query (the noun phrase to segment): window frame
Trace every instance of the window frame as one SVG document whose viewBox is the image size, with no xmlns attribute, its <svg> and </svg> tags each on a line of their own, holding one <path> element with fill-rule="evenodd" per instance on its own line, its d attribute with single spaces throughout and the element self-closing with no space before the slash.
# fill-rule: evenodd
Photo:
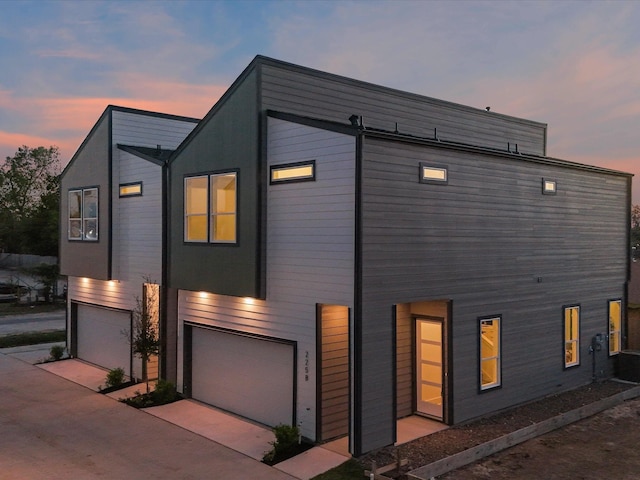
<svg viewBox="0 0 640 480">
<path fill-rule="evenodd" d="M 439 164 L 435 164 L 428 162 L 419 162 L 419 182 L 424 184 L 443 185 L 448 185 L 449 177 L 448 169 L 448 165 Z M 424 172 L 425 169 L 439 170 L 444 172 L 444 179 L 441 179 L 425 177 Z"/>
<path fill-rule="evenodd" d="M 554 179 L 548 178 L 544 178 L 543 176 L 541 186 L 543 195 L 556 195 L 557 193 L 557 181 Z M 547 188 L 547 184 L 553 184 L 553 189 L 551 189 Z"/>
<path fill-rule="evenodd" d="M 607 336 L 608 342 L 608 353 L 609 357 L 618 355 L 622 349 L 622 337 L 623 311 L 622 307 L 623 307 L 621 298 L 614 299 L 608 300 L 607 304 L 608 322 L 607 321 L 608 326 L 607 330 L 608 334 Z M 619 304 L 618 330 L 611 330 L 611 308 L 612 304 Z M 614 351 L 611 348 L 611 339 L 612 333 L 615 333 L 617 337 L 617 341 L 618 349 Z"/>
<path fill-rule="evenodd" d="M 489 316 L 478 317 L 478 338 L 477 342 L 478 348 L 478 388 L 479 394 L 497 389 L 502 388 L 502 315 L 491 315 Z M 497 348 L 497 355 L 489 357 L 483 358 L 482 351 L 482 329 L 483 323 L 489 321 L 497 321 L 497 339 L 498 343 Z M 482 375 L 482 369 L 484 362 L 493 361 L 491 360 L 496 360 L 496 380 L 491 383 L 483 384 Z"/>
<path fill-rule="evenodd" d="M 563 364 L 565 370 L 580 366 L 581 361 L 580 348 L 581 312 L 581 308 L 580 304 L 572 304 L 563 306 L 562 311 L 562 324 L 563 354 Z M 577 331 L 574 338 L 570 339 L 567 339 L 567 312 L 572 309 L 577 309 Z M 567 362 L 567 343 L 574 343 L 576 350 L 576 360 L 572 362 Z"/>
<path fill-rule="evenodd" d="M 314 158 L 313 160 L 309 160 L 290 163 L 269 165 L 269 184 L 272 185 L 316 181 L 316 161 Z M 312 168 L 312 174 L 309 176 L 304 176 L 292 177 L 284 179 L 274 179 L 274 172 L 281 170 L 292 169 L 309 166 Z"/>
<path fill-rule="evenodd" d="M 99 186 L 89 186 L 85 187 L 69 188 L 67 192 L 67 240 L 75 242 L 99 242 L 99 219 L 100 215 L 99 208 Z M 85 197 L 92 191 L 95 191 L 95 216 L 87 217 L 86 212 Z M 71 217 L 71 194 L 79 194 L 80 199 L 79 206 L 79 217 Z M 95 221 L 95 237 L 90 237 L 85 234 L 87 221 Z M 72 221 L 80 223 L 79 232 L 79 236 L 71 236 L 72 229 L 71 224 Z"/>
<path fill-rule="evenodd" d="M 225 170 L 210 172 L 185 175 L 183 181 L 183 242 L 187 244 L 214 245 L 238 245 L 239 241 L 239 197 L 240 174 L 238 169 Z M 213 213 L 212 204 L 212 190 L 213 178 L 225 176 L 226 175 L 233 175 L 235 189 L 234 208 L 233 212 Z M 187 185 L 190 179 L 206 179 L 206 213 L 187 213 L 187 194 L 188 190 Z M 213 219 L 221 215 L 234 216 L 234 240 L 217 240 L 213 239 L 212 231 Z M 188 218 L 197 216 L 206 218 L 206 239 L 196 240 L 188 239 Z"/>
<path fill-rule="evenodd" d="M 123 183 L 119 184 L 119 198 L 127 198 L 132 197 L 143 196 L 143 181 L 133 182 Z M 124 188 L 131 187 L 133 186 L 139 186 L 139 192 L 129 193 L 123 193 L 122 190 Z"/>
</svg>

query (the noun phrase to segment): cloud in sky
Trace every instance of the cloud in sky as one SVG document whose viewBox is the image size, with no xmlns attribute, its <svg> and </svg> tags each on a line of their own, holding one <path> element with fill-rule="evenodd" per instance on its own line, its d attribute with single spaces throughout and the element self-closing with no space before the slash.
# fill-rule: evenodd
<svg viewBox="0 0 640 480">
<path fill-rule="evenodd" d="M 202 117 L 255 55 L 260 54 L 383 85 L 482 108 L 490 104 L 492 111 L 549 123 L 548 154 L 555 157 L 640 173 L 640 61 L 640 3 L 629 1 L 603 2 L 479 1 L 265 1 L 220 2 L 188 1 L 96 1 L 4 2 L 0 23 L 0 58 L 7 67 L 0 79 L 0 155 L 10 155 L 23 143 L 61 146 L 63 160 L 68 160 L 108 103 L 196 117 Z M 640 204 L 640 181 L 636 182 L 634 200 Z"/>
</svg>

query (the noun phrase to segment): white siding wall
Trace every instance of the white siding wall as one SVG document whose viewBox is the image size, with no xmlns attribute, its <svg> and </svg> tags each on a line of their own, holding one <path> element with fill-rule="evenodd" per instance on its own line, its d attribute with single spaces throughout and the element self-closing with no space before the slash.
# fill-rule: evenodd
<svg viewBox="0 0 640 480">
<path fill-rule="evenodd" d="M 117 111 L 112 111 L 112 226 L 112 281 L 101 281 L 88 278 L 68 277 L 68 302 L 74 301 L 127 310 L 136 308 L 136 297 L 142 297 L 142 285 L 146 278 L 161 283 L 162 227 L 162 203 L 161 166 L 118 149 L 116 144 L 123 144 L 155 148 L 158 144 L 167 149 L 175 149 L 196 125 L 196 123 L 157 116 Z M 143 181 L 143 197 L 119 198 L 119 184 Z M 136 359 L 134 363 L 134 373 L 139 375 L 140 362 Z M 99 221 L 109 221 L 105 218 Z"/>
<path fill-rule="evenodd" d="M 316 181 L 269 186 L 267 210 L 267 300 L 244 299 L 197 292 L 179 291 L 179 350 L 183 344 L 183 321 L 195 322 L 296 341 L 298 346 L 298 367 L 297 416 L 303 435 L 315 439 L 316 371 L 316 303 L 338 304 L 352 307 L 354 294 L 353 275 L 354 268 L 355 182 L 355 141 L 354 137 L 269 118 L 268 135 L 268 164 L 277 164 L 316 159 Z M 178 351 L 178 385 L 182 385 L 182 351 Z"/>
<path fill-rule="evenodd" d="M 138 285 L 146 278 L 160 284 L 162 276 L 161 266 L 162 250 L 162 167 L 153 163 L 121 150 L 114 150 L 113 157 L 118 158 L 120 167 L 118 185 L 123 183 L 142 182 L 143 196 L 123 197 L 114 196 L 113 202 L 119 206 L 113 210 L 117 211 L 113 224 L 118 226 L 113 238 L 113 277 L 126 282 L 132 282 Z M 136 289 L 141 293 L 141 288 Z"/>
<path fill-rule="evenodd" d="M 112 141 L 114 145 L 123 144 L 154 148 L 158 145 L 165 149 L 175 149 L 195 127 L 197 123 L 176 119 L 170 119 L 160 116 L 138 114 L 130 112 L 112 111 Z"/>
</svg>

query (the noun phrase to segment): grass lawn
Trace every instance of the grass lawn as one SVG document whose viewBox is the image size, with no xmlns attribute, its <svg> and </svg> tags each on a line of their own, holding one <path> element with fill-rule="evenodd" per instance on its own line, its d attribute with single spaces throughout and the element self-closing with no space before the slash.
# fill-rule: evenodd
<svg viewBox="0 0 640 480">
<path fill-rule="evenodd" d="M 27 345 L 32 345 L 45 343 L 64 342 L 66 339 L 66 330 L 56 330 L 58 331 L 40 332 L 33 332 L 0 336 L 0 348 L 8 348 Z"/>
</svg>

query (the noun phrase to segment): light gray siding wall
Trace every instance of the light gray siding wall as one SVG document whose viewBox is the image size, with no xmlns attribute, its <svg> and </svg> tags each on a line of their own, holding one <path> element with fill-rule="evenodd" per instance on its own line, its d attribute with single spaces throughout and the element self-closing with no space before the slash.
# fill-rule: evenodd
<svg viewBox="0 0 640 480">
<path fill-rule="evenodd" d="M 540 155 L 546 154 L 546 124 L 498 114 L 492 112 L 391 89 L 306 69 L 267 64 L 262 67 L 262 97 L 263 107 L 306 116 L 320 118 L 348 124 L 350 115 L 363 116 L 365 126 L 394 132 L 397 122 L 400 133 L 431 138 L 437 128 L 438 137 L 445 140 L 507 150 L 510 141 L 512 150 L 517 143 L 519 151 Z"/>
<path fill-rule="evenodd" d="M 196 126 L 196 122 L 165 117 L 160 115 L 135 113 L 115 110 L 112 114 L 112 134 L 113 144 L 123 144 L 154 148 L 160 145 L 164 149 L 175 149 Z"/>
<path fill-rule="evenodd" d="M 183 345 L 182 323 L 187 321 L 263 335 L 297 342 L 298 357 L 297 362 L 297 417 L 305 436 L 315 439 L 316 379 L 316 303 L 342 305 L 353 308 L 354 226 L 355 219 L 354 198 L 355 139 L 352 137 L 269 118 L 268 137 L 268 163 L 275 164 L 312 159 L 316 159 L 317 181 L 269 186 L 267 200 L 267 300 L 250 299 L 181 290 L 179 294 L 179 350 Z M 181 364 L 178 370 L 178 381 L 181 385 Z M 179 364 L 184 353 L 178 351 Z"/>
<path fill-rule="evenodd" d="M 391 305 L 431 299 L 452 299 L 454 419 L 455 423 L 518 403 L 590 382 L 591 368 L 588 346 L 592 336 L 607 329 L 607 299 L 623 297 L 627 265 L 628 177 L 528 162 L 516 157 L 504 158 L 368 138 L 364 140 L 362 281 L 363 317 L 363 386 L 365 450 L 379 446 L 382 439 L 389 438 L 392 427 L 392 361 L 380 351 L 392 351 Z M 478 394 L 478 316 L 502 315 L 502 388 Z M 581 367 L 564 370 L 562 305 L 578 302 L 581 306 Z M 421 161 L 448 165 L 449 185 L 434 185 L 418 183 L 418 166 Z M 542 177 L 557 180 L 558 195 L 541 195 Z M 604 353 L 598 357 L 607 373 L 611 366 Z"/>
<path fill-rule="evenodd" d="M 112 154 L 119 164 L 119 177 L 115 187 L 125 183 L 142 182 L 143 195 L 120 198 L 116 194 L 114 201 L 118 215 L 113 221 L 118 225 L 117 236 L 113 238 L 114 246 L 113 277 L 119 280 L 131 282 L 137 286 L 133 289 L 139 297 L 142 291 L 140 285 L 146 277 L 154 283 L 160 283 L 162 276 L 162 167 L 132 154 L 116 149 Z"/>
</svg>

